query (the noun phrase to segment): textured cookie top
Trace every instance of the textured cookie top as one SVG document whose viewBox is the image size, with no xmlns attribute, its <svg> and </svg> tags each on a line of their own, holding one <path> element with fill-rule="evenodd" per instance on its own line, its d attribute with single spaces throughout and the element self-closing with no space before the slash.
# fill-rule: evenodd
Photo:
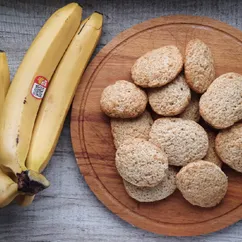
<svg viewBox="0 0 242 242">
<path fill-rule="evenodd" d="M 242 172 L 242 123 L 238 123 L 231 127 L 220 132 L 217 136 L 215 142 L 215 146 L 217 153 L 224 163 L 228 164 L 230 167 L 240 172 Z"/>
<path fill-rule="evenodd" d="M 130 138 L 142 138 L 148 140 L 151 127 L 153 123 L 153 121 L 149 112 L 145 111 L 142 115 L 136 118 L 130 119 L 111 119 L 111 129 L 114 140 L 115 147 L 117 148 L 126 140 Z"/>
<path fill-rule="evenodd" d="M 123 180 L 125 188 L 127 192 L 131 197 L 140 202 L 151 202 L 158 201 L 164 199 L 172 194 L 176 189 L 176 173 L 177 173 L 174 168 L 170 167 L 169 167 L 167 172 L 167 176 L 157 185 L 154 187 L 138 187 L 124 180 Z"/>
<path fill-rule="evenodd" d="M 189 163 L 203 158 L 206 154 L 208 149 L 208 138 L 206 133 L 204 129 L 200 125 L 195 122 L 191 120 L 185 120 L 178 118 L 160 118 L 155 121 L 152 126 L 150 133 L 150 141 L 160 147 L 163 148 L 168 157 L 168 161 L 170 165 L 180 166 L 184 166 Z"/>
<path fill-rule="evenodd" d="M 134 185 L 144 187 L 154 187 L 163 180 L 166 176 L 166 172 L 168 168 L 168 164 L 167 155 L 163 151 L 153 144 L 143 139 L 131 139 L 126 141 L 117 149 L 116 156 L 115 160 L 117 169 L 122 178 Z"/>
<path fill-rule="evenodd" d="M 177 187 L 181 192 L 184 198 L 192 204 L 202 207 L 212 207 L 218 204 L 222 200 L 225 195 L 227 191 L 228 184 L 228 180 L 226 176 L 222 170 L 216 165 L 210 162 L 199 160 L 200 161 L 193 162 L 182 168 L 179 172 L 176 177 L 176 181 Z"/>
<path fill-rule="evenodd" d="M 199 105 L 199 97 L 196 93 L 192 92 L 191 99 L 190 103 L 188 105 L 185 109 L 178 117 L 184 119 L 192 120 L 196 122 L 198 122 L 200 120 Z"/>
<path fill-rule="evenodd" d="M 215 144 L 216 132 L 211 130 L 212 129 L 205 129 L 207 133 L 209 142 L 209 147 L 206 155 L 203 159 L 207 161 L 211 162 L 219 166 L 220 167 L 222 166 L 222 162 L 218 155 L 217 154 L 215 148 Z"/>
<path fill-rule="evenodd" d="M 121 81 L 116 81 L 116 83 L 112 85 L 107 86 L 103 91 L 101 97 L 100 103 L 102 111 L 107 115 L 111 117 L 118 118 L 133 118 L 138 116 L 142 114 L 146 108 L 147 102 L 147 97 L 144 91 L 132 83 L 124 80 L 119 80 Z"/>
<path fill-rule="evenodd" d="M 164 85 L 170 82 L 178 75 L 181 70 L 183 66 L 183 58 L 179 50 L 176 46 L 171 45 L 165 46 L 148 52 L 144 55 L 139 58 L 134 64 L 131 71 L 132 78 L 137 85 L 144 87 L 159 87 Z"/>
<path fill-rule="evenodd" d="M 205 43 L 198 39 L 194 39 L 190 41 L 189 41 L 186 47 L 185 56 L 185 62 L 184 64 L 186 80 L 189 85 L 195 92 L 200 93 L 204 93 L 215 78 L 215 73 L 214 62 L 213 57 L 211 51 L 207 45 Z"/>
<path fill-rule="evenodd" d="M 206 92 L 201 96 L 199 105 L 200 111 L 201 116 L 203 117 L 205 121 L 215 128 L 219 129 L 223 129 L 232 126 L 236 122 L 242 119 L 242 75 L 235 73 L 226 73 L 217 78 L 210 86 Z"/>
<path fill-rule="evenodd" d="M 154 88 L 148 90 L 148 97 L 151 107 L 156 113 L 161 115 L 164 116 L 174 116 L 182 112 L 186 108 L 190 101 L 191 97 L 190 89 L 186 83 L 184 78 L 181 74 L 179 76 L 174 79 L 176 80 L 174 80 L 165 86 L 164 87 Z"/>
</svg>

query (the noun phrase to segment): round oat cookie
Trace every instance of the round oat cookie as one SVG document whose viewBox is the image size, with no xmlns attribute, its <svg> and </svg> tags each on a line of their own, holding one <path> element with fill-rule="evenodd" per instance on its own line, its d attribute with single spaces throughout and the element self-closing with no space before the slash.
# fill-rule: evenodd
<svg viewBox="0 0 242 242">
<path fill-rule="evenodd" d="M 239 123 L 227 129 L 220 131 L 220 132 L 217 136 L 215 142 L 215 146 L 217 153 L 223 162 L 225 163 L 235 170 L 242 173 L 242 123 Z"/>
<path fill-rule="evenodd" d="M 153 144 L 146 140 L 137 138 L 127 140 L 117 149 L 116 156 L 115 160 L 117 169 L 122 178 L 134 185 L 141 187 L 154 187 L 159 183 L 166 177 L 166 173 L 168 168 L 168 164 L 167 155 L 163 151 Z"/>
<path fill-rule="evenodd" d="M 191 95 L 191 100 L 187 107 L 186 108 L 182 113 L 177 116 L 180 118 L 185 119 L 192 120 L 196 122 L 199 122 L 200 118 L 199 107 L 199 97 L 196 93 L 192 92 Z"/>
<path fill-rule="evenodd" d="M 131 197 L 140 202 L 153 202 L 158 201 L 164 199 L 172 194 L 176 189 L 176 175 L 177 173 L 175 169 L 171 167 L 169 167 L 167 172 L 167 176 L 157 185 L 154 187 L 138 187 L 124 180 L 123 180 L 125 188 L 125 189 L 129 195 Z"/>
<path fill-rule="evenodd" d="M 169 165 L 180 166 L 184 166 L 189 163 L 203 158 L 206 154 L 208 149 L 208 137 L 204 129 L 198 124 L 194 121 L 190 120 L 185 120 L 178 118 L 161 118 L 156 120 L 153 124 L 149 135 L 150 137 L 149 141 L 162 148 L 163 148 L 168 157 Z"/>
<path fill-rule="evenodd" d="M 215 80 L 213 82 L 205 93 L 201 96 L 199 104 L 200 113 L 204 120 L 208 123 L 215 128 L 220 129 L 227 128 L 231 126 L 235 123 L 242 119 L 242 94 L 241 96 L 242 90 L 242 75 L 236 73 L 227 73 L 220 76 Z"/>
<path fill-rule="evenodd" d="M 178 48 L 172 45 L 168 45 L 148 52 L 139 58 L 134 64 L 131 70 L 132 79 L 134 80 L 134 83 L 142 87 L 148 88 L 149 87 L 160 87 L 165 85 L 173 80 L 179 74 L 182 69 L 183 65 L 183 58 Z"/>
<path fill-rule="evenodd" d="M 132 83 L 124 80 L 118 80 L 115 84 L 107 86 L 102 93 L 100 102 L 101 108 L 104 113 L 110 117 L 117 118 L 133 118 L 141 115 L 144 111 L 148 102 L 146 93 L 138 87 Z"/>
<path fill-rule="evenodd" d="M 207 161 L 199 160 L 200 161 L 193 162 L 182 168 L 178 173 L 176 177 L 176 181 L 177 187 L 180 191 L 185 199 L 192 204 L 202 207 L 213 207 L 220 203 L 227 191 L 228 181 L 227 177 L 221 169 L 216 165 L 212 163 Z"/>
<path fill-rule="evenodd" d="M 194 39 L 189 41 L 186 47 L 185 56 L 185 61 L 184 65 L 186 80 L 188 84 L 195 92 L 200 93 L 204 93 L 215 78 L 215 73 L 214 62 L 211 50 L 210 49 L 205 43 L 198 39 Z"/>
<path fill-rule="evenodd" d="M 185 109 L 188 105 L 191 99 L 191 94 L 190 89 L 186 83 L 184 78 L 183 75 L 179 75 L 177 78 L 165 86 L 164 87 L 154 88 L 148 90 L 148 97 L 150 105 L 154 112 L 155 112 L 160 115 L 165 116 L 174 116 L 184 111 Z"/>
<path fill-rule="evenodd" d="M 148 140 L 151 127 L 153 123 L 152 117 L 148 111 L 145 111 L 142 115 L 136 118 L 130 119 L 111 119 L 111 129 L 114 140 L 115 147 L 117 148 L 126 140 L 130 138 L 142 138 Z"/>
</svg>

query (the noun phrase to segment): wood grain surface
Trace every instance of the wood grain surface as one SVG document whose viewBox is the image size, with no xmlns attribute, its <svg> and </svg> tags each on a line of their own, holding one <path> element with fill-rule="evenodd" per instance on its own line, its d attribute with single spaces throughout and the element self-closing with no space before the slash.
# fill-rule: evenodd
<svg viewBox="0 0 242 242">
<path fill-rule="evenodd" d="M 14 204 L 6 208 L 0 210 L 0 241 L 81 241 L 85 242 L 106 241 L 117 241 L 174 242 L 209 242 L 242 242 L 242 222 L 237 223 L 230 227 L 209 235 L 185 238 L 160 236 L 134 227 L 127 223 L 111 212 L 99 202 L 86 184 L 77 167 L 72 148 L 69 127 L 70 120 L 68 116 L 55 153 L 45 173 L 51 182 L 51 187 L 37 196 L 35 202 L 28 208 L 23 209 Z M 88 0 L 80 1 L 84 7 L 84 17 L 88 16 L 93 10 L 103 12 L 105 16 L 104 32 L 97 50 L 98 51 L 120 32 L 136 24 L 152 18 L 164 15 L 185 14 L 208 16 L 227 23 L 242 30 L 242 1 L 228 1 L 170 0 L 157 1 L 149 0 L 109 1 Z M 34 37 L 51 13 L 69 1 L 62 0 L 0 0 L 0 49 L 4 49 L 8 53 L 11 75 L 13 76 L 23 56 Z"/>
<path fill-rule="evenodd" d="M 124 188 L 121 178 L 118 174 L 115 165 L 115 150 L 109 120 L 102 112 L 99 104 L 102 91 L 107 85 L 112 84 L 117 80 L 131 80 L 131 68 L 136 59 L 148 51 L 167 45 L 176 45 L 183 55 L 187 44 L 191 39 L 198 38 L 205 42 L 211 48 L 215 62 L 216 76 L 229 72 L 241 72 L 242 46 L 242 32 L 221 22 L 204 17 L 178 15 L 157 18 L 139 24 L 121 33 L 103 48 L 89 65 L 76 92 L 71 119 L 71 133 L 73 146 L 78 165 L 87 183 L 96 195 L 111 211 L 130 223 L 146 230 L 160 234 L 180 236 L 187 236 L 204 234 L 216 231 L 232 224 L 242 218 L 242 194 L 241 190 L 242 176 L 228 168 L 224 169 L 229 178 L 229 187 L 225 199 L 217 206 L 211 209 L 204 209 L 188 204 L 178 191 L 168 198 L 162 201 L 154 203 L 139 203 L 129 197 Z"/>
</svg>

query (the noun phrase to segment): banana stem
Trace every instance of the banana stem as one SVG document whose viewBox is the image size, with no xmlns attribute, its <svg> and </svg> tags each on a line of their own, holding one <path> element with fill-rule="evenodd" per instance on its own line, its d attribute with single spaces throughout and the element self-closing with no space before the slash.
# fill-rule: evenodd
<svg viewBox="0 0 242 242">
<path fill-rule="evenodd" d="M 20 172 L 22 173 L 17 173 L 17 175 L 18 191 L 23 192 L 28 195 L 32 195 L 36 194 L 41 191 L 47 188 L 50 184 L 48 180 L 42 175 L 31 170 L 28 170 L 24 171 Z"/>
</svg>

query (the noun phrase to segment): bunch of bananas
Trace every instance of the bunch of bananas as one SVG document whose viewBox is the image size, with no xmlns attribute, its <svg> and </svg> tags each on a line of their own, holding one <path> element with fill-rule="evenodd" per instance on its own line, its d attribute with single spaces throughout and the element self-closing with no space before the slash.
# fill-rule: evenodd
<svg viewBox="0 0 242 242">
<path fill-rule="evenodd" d="M 7 60 L 5 52 L 0 51 L 0 86 L 0 106 L 1 110 L 0 121 L 0 207 L 4 207 L 15 199 L 21 206 L 26 206 L 32 203 L 35 194 L 46 188 L 50 185 L 49 182 L 41 173 L 48 163 L 55 149 L 69 108 L 75 93 L 77 86 L 101 35 L 103 20 L 102 14 L 95 12 L 81 23 L 82 9 L 77 3 L 71 3 L 56 11 L 46 22 L 32 43 L 16 73 L 11 85 Z"/>
</svg>

